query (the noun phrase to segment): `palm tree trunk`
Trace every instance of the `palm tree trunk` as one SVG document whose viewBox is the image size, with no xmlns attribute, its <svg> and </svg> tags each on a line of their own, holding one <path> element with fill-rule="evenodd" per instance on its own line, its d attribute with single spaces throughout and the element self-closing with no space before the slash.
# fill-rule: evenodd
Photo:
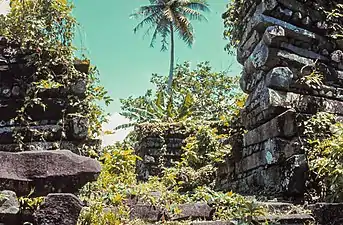
<svg viewBox="0 0 343 225">
<path fill-rule="evenodd" d="M 172 93 L 172 84 L 173 80 L 174 64 L 174 34 L 173 27 L 172 23 L 170 23 L 171 39 L 171 47 L 170 45 L 171 51 L 170 68 L 169 75 L 167 91 L 170 96 Z"/>
</svg>

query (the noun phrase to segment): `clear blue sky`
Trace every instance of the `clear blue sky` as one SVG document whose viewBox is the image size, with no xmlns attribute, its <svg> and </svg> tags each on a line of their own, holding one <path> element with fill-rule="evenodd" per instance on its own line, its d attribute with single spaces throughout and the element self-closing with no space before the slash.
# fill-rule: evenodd
<svg viewBox="0 0 343 225">
<path fill-rule="evenodd" d="M 146 89 L 151 87 L 149 81 L 152 73 L 157 73 L 163 75 L 167 75 L 169 70 L 169 52 L 160 52 L 160 46 L 157 40 L 155 48 L 149 48 L 150 37 L 143 38 L 144 29 L 137 34 L 133 34 L 133 28 L 140 21 L 128 18 L 134 10 L 140 6 L 148 4 L 149 0 L 103 0 L 99 1 L 81 0 L 74 0 L 75 7 L 74 14 L 81 25 L 76 43 L 77 45 L 87 48 L 87 54 L 90 58 L 92 63 L 97 66 L 101 74 L 100 78 L 102 83 L 109 92 L 114 101 L 106 110 L 111 113 L 120 112 L 120 106 L 119 99 L 127 97 L 131 95 L 135 96 L 142 95 Z M 223 38 L 223 22 L 220 15 L 225 11 L 228 0 L 209 0 L 211 12 L 206 14 L 209 22 L 194 22 L 196 40 L 192 48 L 187 47 L 181 40 L 176 40 L 176 62 L 181 63 L 187 60 L 191 62 L 194 66 L 198 63 L 204 61 L 210 61 L 215 70 L 225 70 L 231 65 L 231 71 L 232 75 L 238 75 L 240 72 L 240 67 L 233 56 L 230 56 L 223 50 L 226 42 Z"/>
</svg>

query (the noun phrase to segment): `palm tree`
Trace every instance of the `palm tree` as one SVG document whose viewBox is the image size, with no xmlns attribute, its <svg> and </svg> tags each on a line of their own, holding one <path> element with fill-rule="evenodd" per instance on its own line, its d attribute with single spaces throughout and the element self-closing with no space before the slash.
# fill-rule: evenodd
<svg viewBox="0 0 343 225">
<path fill-rule="evenodd" d="M 170 51 L 171 57 L 167 91 L 171 95 L 171 87 L 173 79 L 174 61 L 174 32 L 178 33 L 180 38 L 189 46 L 191 47 L 194 42 L 194 30 L 190 20 L 196 20 L 200 21 L 205 20 L 207 21 L 206 17 L 202 15 L 201 11 L 205 12 L 209 11 L 208 5 L 206 0 L 149 0 L 151 5 L 141 6 L 134 14 L 130 15 L 135 18 L 143 17 L 143 19 L 134 29 L 134 34 L 145 25 L 149 25 L 149 26 L 144 35 L 145 36 L 153 30 L 150 46 L 153 47 L 159 34 L 162 39 L 162 46 L 161 51 L 167 50 L 168 42 L 168 37 L 170 34 Z"/>
</svg>

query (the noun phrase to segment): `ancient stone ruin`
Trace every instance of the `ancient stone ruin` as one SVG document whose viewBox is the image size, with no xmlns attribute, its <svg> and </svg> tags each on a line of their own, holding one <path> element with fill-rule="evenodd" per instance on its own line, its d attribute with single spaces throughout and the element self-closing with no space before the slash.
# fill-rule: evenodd
<svg viewBox="0 0 343 225">
<path fill-rule="evenodd" d="M 66 90 L 65 88 L 56 88 L 37 93 L 37 95 L 46 106 L 45 110 L 41 105 L 34 105 L 26 110 L 27 114 L 31 119 L 31 123 L 24 125 L 14 119 L 25 102 L 27 84 L 38 80 L 34 75 L 34 67 L 28 65 L 25 56 L 21 54 L 18 44 L 9 41 L 1 37 L 0 42 L 0 158 L 1 165 L 0 172 L 0 224 L 11 225 L 23 224 L 23 222 L 29 222 L 38 225 L 72 225 L 76 223 L 83 204 L 75 195 L 81 187 L 90 181 L 95 181 L 101 169 L 100 165 L 96 160 L 80 155 L 79 147 L 87 140 L 87 121 L 83 119 L 65 119 L 64 114 L 76 111 L 69 103 L 67 95 L 82 99 L 86 90 L 86 83 L 82 80 L 78 80 Z M 19 208 L 18 197 L 28 197 L 45 197 L 39 209 L 31 208 Z M 75 68 L 87 74 L 89 65 L 75 62 Z M 21 138 L 18 141 L 18 134 Z M 61 123 L 62 119 L 66 123 Z"/>
<path fill-rule="evenodd" d="M 307 119 L 318 112 L 328 112 L 339 116 L 343 113 L 342 109 L 343 103 L 341 93 L 343 89 L 341 78 L 343 73 L 342 42 L 326 37 L 329 32 L 323 15 L 317 9 L 319 3 L 302 1 L 265 0 L 265 1 L 245 1 L 246 16 L 244 34 L 237 55 L 238 61 L 244 66 L 241 81 L 241 87 L 249 96 L 241 116 L 243 125 L 248 131 L 243 138 L 243 149 L 235 149 L 238 153 L 227 172 L 226 188 L 233 189 L 246 194 L 254 194 L 259 193 L 270 196 L 304 197 L 307 165 L 305 152 L 301 149 L 304 132 L 301 125 Z M 310 85 L 309 76 L 316 72 L 323 74 L 320 89 L 314 84 Z M 320 6 L 325 7 L 324 3 Z"/>
<path fill-rule="evenodd" d="M 137 177 L 139 180 L 146 181 L 151 176 L 156 176 L 162 173 L 163 167 L 170 167 L 173 162 L 180 160 L 182 152 L 181 148 L 184 144 L 184 140 L 189 135 L 186 130 L 184 126 L 179 126 L 181 125 L 176 123 L 174 124 L 167 124 L 161 132 L 158 131 L 154 132 L 154 124 L 143 124 L 135 128 L 136 132 L 140 133 L 140 140 L 135 150 L 136 154 L 143 160 L 138 160 L 136 168 Z"/>
<path fill-rule="evenodd" d="M 333 39 L 326 36 L 329 32 L 324 15 L 318 11 L 318 7 L 326 7 L 325 1 L 277 0 L 250 1 L 244 3 L 245 18 L 243 22 L 243 36 L 237 52 L 237 59 L 243 66 L 243 71 L 240 83 L 243 91 L 249 95 L 244 108 L 241 113 L 242 126 L 248 131 L 243 136 L 235 135 L 231 142 L 233 146 L 233 154 L 218 169 L 216 185 L 219 190 L 232 191 L 247 195 L 265 196 L 271 199 L 287 200 L 300 202 L 304 200 L 308 170 L 306 155 L 303 149 L 304 133 L 303 122 L 318 112 L 326 112 L 331 113 L 339 117 L 343 115 L 343 41 Z M 178 150 L 164 143 L 159 143 L 156 138 L 152 136 L 144 139 L 136 151 L 144 160 L 138 166 L 142 178 L 146 179 L 149 174 L 155 175 L 154 165 L 159 157 L 165 158 L 166 153 L 176 152 L 180 156 L 181 145 L 177 145 Z M 343 224 L 342 204 L 317 203 L 308 207 L 319 224 Z M 311 83 L 310 77 L 317 72 L 322 75 L 320 89 L 315 82 Z M 281 224 L 303 224 L 304 220 L 298 218 L 298 222 L 285 221 Z M 164 138 L 165 142 L 171 143 L 175 138 L 171 136 L 170 141 Z M 163 154 L 158 153 L 158 148 L 163 149 Z M 290 215 L 293 219 L 298 216 Z"/>
</svg>

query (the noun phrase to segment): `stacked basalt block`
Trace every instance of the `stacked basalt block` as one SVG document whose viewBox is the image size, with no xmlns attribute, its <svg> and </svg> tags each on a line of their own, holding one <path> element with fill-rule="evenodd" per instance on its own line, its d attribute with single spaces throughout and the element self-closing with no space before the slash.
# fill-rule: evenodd
<svg viewBox="0 0 343 225">
<path fill-rule="evenodd" d="M 88 142 L 96 144 L 100 141 L 94 140 L 90 140 L 88 136 L 88 119 L 80 117 L 69 117 L 70 114 L 77 113 L 79 109 L 71 105 L 69 99 L 84 100 L 87 84 L 86 79 L 79 79 L 71 81 L 70 86 L 43 90 L 38 92 L 37 96 L 46 107 L 42 107 L 40 103 L 27 108 L 26 113 L 31 123 L 29 127 L 20 125 L 15 119 L 18 115 L 18 112 L 24 104 L 24 100 L 29 97 L 26 92 L 29 83 L 36 82 L 41 78 L 36 76 L 34 66 L 28 64 L 27 56 L 21 51 L 17 43 L 7 41 L 4 37 L 0 37 L 0 150 L 15 152 L 19 150 L 18 142 L 15 138 L 14 133 L 20 133 L 24 134 L 21 141 L 23 145 L 21 147 L 28 150 L 51 149 L 55 149 L 66 148 L 78 153 L 83 144 Z M 76 59 L 74 63 L 76 69 L 87 75 L 89 68 L 89 62 L 84 62 Z M 57 66 L 52 69 L 56 77 L 64 70 L 63 66 Z"/>
<path fill-rule="evenodd" d="M 36 82 L 39 78 L 34 76 L 35 68 L 29 65 L 26 59 L 31 55 L 23 54 L 17 44 L 0 37 L 0 164 L 0 224 L 11 225 L 20 225 L 27 221 L 37 225 L 72 225 L 76 223 L 83 204 L 75 195 L 87 182 L 96 180 L 101 170 L 100 164 L 96 160 L 80 155 L 79 147 L 88 139 L 88 124 L 86 119 L 68 119 L 64 115 L 78 111 L 67 100 L 72 97 L 81 99 L 85 97 L 86 85 L 85 80 L 77 80 L 70 87 L 51 89 L 41 92 L 37 95 L 46 106 L 45 108 L 39 105 L 27 108 L 26 113 L 31 119 L 29 126 L 16 122 L 15 118 L 24 103 L 27 84 L 31 82 Z M 45 197 L 43 202 L 37 210 L 33 208 L 28 209 L 20 208 L 17 197 Z M 89 64 L 75 63 L 75 68 L 87 75 Z M 20 144 L 15 136 L 16 132 L 21 136 Z M 55 71 L 58 76 L 59 67 Z M 60 124 L 61 119 L 66 124 Z"/>
<path fill-rule="evenodd" d="M 263 194 L 271 197 L 275 196 L 302 197 L 304 193 L 307 170 L 306 155 L 302 149 L 304 132 L 302 128 L 302 123 L 311 116 L 319 112 L 326 112 L 341 116 L 343 112 L 343 40 L 336 40 L 328 37 L 329 29 L 324 16 L 316 9 L 320 7 L 325 8 L 328 1 L 282 0 L 268 0 L 252 1 L 246 0 L 245 5 L 244 33 L 237 54 L 238 61 L 244 66 L 241 81 L 241 87 L 249 96 L 241 115 L 242 122 L 247 131 L 243 136 L 243 144 L 242 148 L 233 149 L 236 157 L 228 159 L 226 165 L 219 169 L 219 189 L 231 189 L 246 194 Z M 314 70 L 323 75 L 322 85 L 306 83 L 308 77 Z"/>
<path fill-rule="evenodd" d="M 152 176 L 161 176 L 164 168 L 175 166 L 175 163 L 180 161 L 181 157 L 184 152 L 183 148 L 187 144 L 186 140 L 192 133 L 191 129 L 187 129 L 187 125 L 180 123 L 144 123 L 135 127 L 135 132 L 137 132 L 140 139 L 135 147 L 135 154 L 143 160 L 138 160 L 136 164 L 136 172 L 138 180 L 146 181 Z M 228 133 L 228 127 L 224 125 L 213 122 L 207 122 L 208 125 L 217 129 L 218 134 L 224 134 Z M 227 140 L 221 140 L 226 144 Z"/>
<path fill-rule="evenodd" d="M 179 161 L 181 157 L 182 153 L 182 147 L 185 145 L 184 140 L 188 137 L 189 133 L 187 133 L 186 128 L 181 124 L 151 124 L 145 123 L 147 124 L 142 124 L 136 127 L 135 131 L 141 134 L 142 137 L 135 148 L 135 153 L 143 160 L 138 160 L 136 164 L 136 168 L 137 178 L 144 181 L 148 180 L 150 176 L 158 176 L 162 175 L 163 167 L 171 167 L 173 163 Z"/>
</svg>

